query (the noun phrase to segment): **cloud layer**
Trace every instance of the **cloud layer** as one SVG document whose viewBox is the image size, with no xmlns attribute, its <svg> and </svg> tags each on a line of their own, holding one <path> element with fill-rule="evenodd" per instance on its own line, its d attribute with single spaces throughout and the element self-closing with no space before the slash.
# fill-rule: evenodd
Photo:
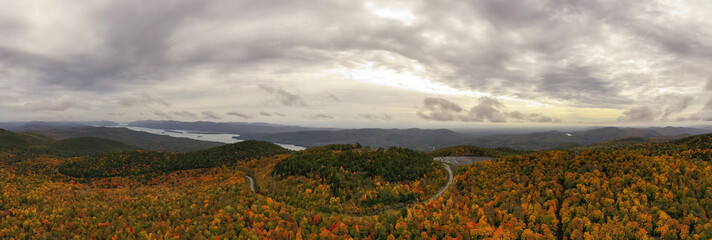
<svg viewBox="0 0 712 240">
<path fill-rule="evenodd" d="M 303 122 L 337 121 L 392 122 L 416 118 L 420 123 L 499 122 L 588 122 L 581 112 L 590 108 L 619 114 L 591 123 L 702 121 L 712 120 L 712 68 L 712 4 L 702 0 L 664 1 L 488 1 L 315 1 L 307 3 L 298 1 L 157 0 L 153 1 L 115 0 L 70 3 L 42 0 L 38 2 L 8 1 L 0 3 L 0 111 L 1 120 L 32 120 L 42 118 L 97 119 L 121 117 L 116 120 L 135 120 L 152 117 L 174 119 L 282 121 Z"/>
<path fill-rule="evenodd" d="M 483 122 L 489 122 L 500 123 L 509 121 L 520 122 L 560 122 L 560 120 L 551 118 L 539 113 L 525 114 L 518 111 L 508 112 L 503 110 L 507 108 L 496 99 L 488 97 L 482 97 L 478 100 L 478 104 L 474 106 L 468 111 L 464 111 L 464 109 L 458 105 L 445 99 L 439 98 L 428 98 L 424 99 L 422 109 L 416 114 L 421 118 L 428 120 L 441 121 Z"/>
</svg>

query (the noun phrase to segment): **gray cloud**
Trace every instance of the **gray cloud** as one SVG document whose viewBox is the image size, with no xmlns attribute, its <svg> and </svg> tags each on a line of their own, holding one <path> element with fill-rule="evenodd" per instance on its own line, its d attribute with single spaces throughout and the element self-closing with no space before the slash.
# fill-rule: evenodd
<svg viewBox="0 0 712 240">
<path fill-rule="evenodd" d="M 536 91 L 544 94 L 547 96 L 565 100 L 575 100 L 580 104 L 586 106 L 600 106 L 604 103 L 613 104 L 629 103 L 631 101 L 618 96 L 618 90 L 600 79 L 590 76 L 590 68 L 574 67 L 569 67 L 562 70 L 556 70 L 548 72 L 542 75 L 542 80 L 537 86 Z"/>
<path fill-rule="evenodd" d="M 561 122 L 560 120 L 549 117 L 539 113 L 525 114 L 518 111 L 514 111 L 512 112 L 506 113 L 506 116 L 512 119 L 520 121 L 531 122 L 547 123 L 556 122 Z"/>
<path fill-rule="evenodd" d="M 259 85 L 260 88 L 266 92 L 267 92 L 275 96 L 277 100 L 281 103 L 286 106 L 300 106 L 304 107 L 307 106 L 306 104 L 300 96 L 291 93 L 282 89 L 272 87 L 263 85 Z"/>
<path fill-rule="evenodd" d="M 429 97 L 424 99 L 424 104 L 421 111 L 417 111 L 417 115 L 423 119 L 439 121 L 453 121 L 456 117 L 456 113 L 459 113 L 463 111 L 462 107 L 456 104 L 444 99 L 440 98 L 433 98 Z"/>
<path fill-rule="evenodd" d="M 653 121 L 659 115 L 650 108 L 646 106 L 637 106 L 639 107 L 634 107 L 624 112 L 623 115 L 618 118 L 618 121 L 631 122 L 636 122 Z"/>
<path fill-rule="evenodd" d="M 155 111 L 154 114 L 156 116 L 162 117 L 166 119 L 170 119 L 169 120 L 173 119 L 173 117 L 171 115 L 161 111 Z"/>
<path fill-rule="evenodd" d="M 313 120 L 322 120 L 333 119 L 333 116 L 328 115 L 324 114 L 315 114 L 317 115 L 312 115 L 308 116 L 308 119 Z"/>
<path fill-rule="evenodd" d="M 241 113 L 239 112 L 233 112 L 235 111 L 226 113 L 227 115 L 239 117 L 245 119 L 250 119 L 254 118 L 254 116 L 250 114 Z M 262 111 L 261 115 L 263 113 Z"/>
<path fill-rule="evenodd" d="M 139 105 L 160 105 L 168 107 L 170 104 L 164 100 L 160 98 L 153 96 L 149 95 L 146 93 L 140 93 L 138 94 L 134 94 L 130 97 L 123 97 L 118 100 L 119 104 L 126 107 L 131 107 Z"/>
<path fill-rule="evenodd" d="M 215 120 L 219 120 L 223 118 L 223 117 L 216 113 L 211 111 L 202 111 L 201 113 L 204 118 Z"/>
<path fill-rule="evenodd" d="M 3 95 L 0 95 L 0 105 L 6 104 L 9 103 L 14 103 L 18 102 L 19 99 L 15 97 Z"/>
<path fill-rule="evenodd" d="M 37 112 L 46 111 L 58 111 L 56 112 L 66 111 L 72 109 L 88 109 L 87 105 L 77 100 L 71 99 L 56 99 L 54 100 L 37 101 L 21 104 L 23 105 L 13 107 L 14 110 L 19 111 Z"/>
<path fill-rule="evenodd" d="M 666 119 L 672 114 L 679 113 L 687 109 L 690 104 L 694 98 L 690 96 L 686 96 L 672 97 L 669 95 L 661 97 L 667 107 L 664 108 L 662 112 L 662 119 Z"/>
<path fill-rule="evenodd" d="M 370 120 L 385 121 L 389 121 L 393 119 L 392 115 L 386 113 L 383 113 L 379 114 L 359 114 L 360 117 L 366 119 Z"/>
<path fill-rule="evenodd" d="M 266 2 L 238 0 L 234 1 L 158 0 L 149 2 L 132 0 L 111 0 L 95 4 L 47 3 L 41 7 L 23 6 L 9 1 L 0 3 L 0 35 L 4 37 L 0 50 L 0 90 L 6 84 L 14 87 L 5 93 L 26 97 L 56 92 L 86 92 L 125 97 L 137 89 L 154 89 L 167 99 L 118 99 L 120 106 L 156 105 L 163 106 L 185 99 L 188 91 L 193 99 L 215 97 L 210 89 L 195 89 L 179 85 L 201 77 L 222 76 L 214 79 L 212 86 L 254 86 L 253 77 L 300 84 L 300 80 L 291 80 L 295 72 L 308 79 L 334 68 L 356 68 L 367 63 L 404 74 L 413 69 L 414 63 L 422 67 L 421 77 L 458 89 L 555 104 L 559 107 L 600 107 L 620 109 L 655 103 L 655 90 L 669 87 L 678 94 L 689 95 L 693 90 L 678 86 L 705 86 L 706 91 L 712 91 L 712 80 L 702 83 L 712 72 L 707 66 L 712 63 L 712 25 L 709 21 L 710 6 L 703 1 L 676 2 L 658 1 L 567 1 L 555 0 L 529 1 L 411 1 L 399 2 L 415 16 L 411 23 L 375 16 L 362 1 L 318 1 L 310 3 L 282 0 Z M 522 121 L 546 120 L 529 114 L 517 115 L 493 105 L 480 104 L 471 109 L 465 117 L 487 121 L 515 120 Z M 426 105 L 416 113 L 423 119 L 443 121 L 460 121 L 465 112 L 435 104 Z M 306 102 L 290 88 L 286 90 L 264 86 L 264 90 L 284 106 L 307 106 Z M 676 102 L 676 107 L 650 110 L 661 110 L 663 118 L 675 116 L 677 107 L 685 105 L 698 107 L 697 103 Z M 62 15 L 43 14 L 44 10 L 62 7 Z M 150 88 L 161 84 L 176 84 L 175 88 Z M 318 92 L 334 91 L 326 86 L 314 86 Z M 377 1 L 373 5 L 387 7 L 393 2 Z"/>
<path fill-rule="evenodd" d="M 335 102 L 341 102 L 341 100 L 337 97 L 334 95 L 330 93 L 327 95 L 327 99 L 331 100 Z"/>
<path fill-rule="evenodd" d="M 705 90 L 708 91 L 712 91 L 712 77 L 710 77 L 710 79 L 709 77 L 705 86 Z"/>
<path fill-rule="evenodd" d="M 487 97 L 483 97 L 479 99 L 479 104 L 471 108 L 469 113 L 465 120 L 468 121 L 475 121 L 480 122 L 486 120 L 493 122 L 505 122 L 505 115 L 497 109 L 504 107 L 499 101 L 493 98 Z"/>
<path fill-rule="evenodd" d="M 194 113 L 186 111 L 171 111 L 170 114 L 171 115 L 180 117 L 185 118 L 187 118 L 194 119 L 198 117 L 198 115 Z"/>
<path fill-rule="evenodd" d="M 286 115 L 278 112 L 267 112 L 261 111 L 260 114 L 262 116 L 273 116 L 286 117 Z"/>
<path fill-rule="evenodd" d="M 121 86 L 166 80 L 173 74 L 178 73 L 182 64 L 172 63 L 165 58 L 170 46 L 170 37 L 181 25 L 185 19 L 201 14 L 203 8 L 209 6 L 198 1 L 163 1 L 159 0 L 137 7 L 138 1 L 114 1 L 88 16 L 92 29 L 84 29 L 76 38 L 76 44 L 82 44 L 81 40 L 100 37 L 99 42 L 104 43 L 96 49 L 87 48 L 87 53 L 77 54 L 66 54 L 59 57 L 39 54 L 19 49 L 0 48 L 0 64 L 34 73 L 41 82 L 71 90 L 102 91 L 111 91 Z M 100 35 L 89 36 L 93 33 L 100 33 Z M 68 16 L 74 15 L 68 12 Z"/>
<path fill-rule="evenodd" d="M 506 122 L 509 120 L 513 120 L 521 122 L 560 122 L 560 120 L 551 118 L 541 114 L 525 114 L 518 111 L 508 112 L 501 110 L 506 108 L 501 102 L 494 98 L 488 97 L 482 97 L 478 100 L 478 104 L 465 113 L 463 109 L 458 105 L 444 99 L 434 98 L 426 98 L 421 111 L 417 112 L 417 116 L 427 120 L 442 121 L 485 122 L 483 121 L 496 122 Z"/>
</svg>

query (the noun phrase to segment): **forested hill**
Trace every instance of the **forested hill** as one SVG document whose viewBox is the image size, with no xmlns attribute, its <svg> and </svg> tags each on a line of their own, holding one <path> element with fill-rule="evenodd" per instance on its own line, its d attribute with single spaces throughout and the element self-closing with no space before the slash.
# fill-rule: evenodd
<svg viewBox="0 0 712 240">
<path fill-rule="evenodd" d="M 58 170 L 62 173 L 70 176 L 84 178 L 99 178 L 123 176 L 130 176 L 143 178 L 152 177 L 176 171 L 235 165 L 239 162 L 273 155 L 289 153 L 289 151 L 275 144 L 261 141 L 244 141 L 206 150 L 184 153 L 178 153 L 143 151 L 134 151 L 112 152 L 65 161 L 58 166 Z"/>
<path fill-rule="evenodd" d="M 132 150 L 138 150 L 138 147 L 132 146 L 119 142 L 102 138 L 72 138 L 61 140 L 55 140 L 47 137 L 26 133 L 17 133 L 0 129 L 0 152 L 5 151 L 11 153 L 16 160 L 25 160 L 22 158 L 29 158 L 33 156 L 37 156 L 46 155 L 58 157 L 70 157 L 83 156 L 109 152 L 114 152 Z"/>
<path fill-rule="evenodd" d="M 21 133 L 17 133 L 3 129 L 0 129 L 0 151 L 5 150 L 20 148 L 26 148 L 32 146 L 47 144 L 53 141 L 52 139 L 34 134 Z"/>
<path fill-rule="evenodd" d="M 201 150 L 224 145 L 224 143 L 194 140 L 185 138 L 179 138 L 142 132 L 133 131 L 125 128 L 111 127 L 34 127 L 25 129 L 32 134 L 47 136 L 59 140 L 71 138 L 88 137 L 98 137 L 112 140 L 126 144 L 135 146 L 141 149 L 155 151 L 178 152 L 187 152 Z"/>
</svg>

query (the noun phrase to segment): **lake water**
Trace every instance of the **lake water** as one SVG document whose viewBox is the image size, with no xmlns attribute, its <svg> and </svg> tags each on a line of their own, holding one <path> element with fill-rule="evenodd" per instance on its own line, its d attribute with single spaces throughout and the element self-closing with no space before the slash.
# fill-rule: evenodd
<svg viewBox="0 0 712 240">
<path fill-rule="evenodd" d="M 188 131 L 180 130 L 169 130 L 148 128 L 128 126 L 116 126 L 119 127 L 123 127 L 135 131 L 146 132 L 154 134 L 163 135 L 174 137 L 183 138 L 187 138 L 196 140 L 217 142 L 228 143 L 228 144 L 233 143 L 245 141 L 241 139 L 236 139 L 232 137 L 239 137 L 239 134 L 210 133 L 197 133 Z M 290 150 L 298 151 L 306 149 L 303 147 L 289 144 L 285 144 L 275 143 L 276 144 Z"/>
</svg>

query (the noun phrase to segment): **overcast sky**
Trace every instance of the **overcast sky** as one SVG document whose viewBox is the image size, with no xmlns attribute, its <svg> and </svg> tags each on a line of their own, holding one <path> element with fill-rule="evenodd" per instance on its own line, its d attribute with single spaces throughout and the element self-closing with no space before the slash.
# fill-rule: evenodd
<svg viewBox="0 0 712 240">
<path fill-rule="evenodd" d="M 437 0 L 415 1 L 300 1 L 178 0 L 54 1 L 0 1 L 0 121 L 55 120 L 98 120 L 127 121 L 151 119 L 158 120 L 266 122 L 315 126 L 438 127 L 597 125 L 691 125 L 712 123 L 712 1 L 597 1 L 593 0 L 507 1 L 457 1 Z"/>
</svg>

